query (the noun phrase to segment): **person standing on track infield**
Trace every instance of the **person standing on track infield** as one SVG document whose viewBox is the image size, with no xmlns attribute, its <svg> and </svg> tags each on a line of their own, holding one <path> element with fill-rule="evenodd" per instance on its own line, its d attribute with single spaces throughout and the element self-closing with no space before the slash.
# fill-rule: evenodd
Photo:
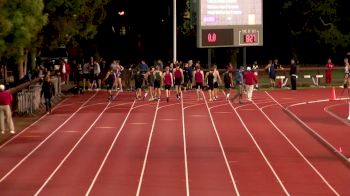
<svg viewBox="0 0 350 196">
<path fill-rule="evenodd" d="M 273 60 L 269 60 L 269 62 L 267 66 L 264 68 L 267 70 L 270 81 L 271 88 L 274 88 L 275 87 L 276 73 L 275 67 L 272 61 Z"/>
<path fill-rule="evenodd" d="M 345 73 L 344 78 L 344 89 L 349 88 L 350 84 L 350 66 L 348 58 L 345 58 L 344 61 L 344 67 L 345 65 L 344 69 Z"/>
<path fill-rule="evenodd" d="M 197 99 L 198 101 L 202 98 L 200 98 L 200 94 L 202 90 L 204 79 L 204 75 L 203 71 L 202 71 L 199 63 L 197 63 L 195 67 L 195 72 L 193 74 L 193 81 L 194 81 L 196 85 L 195 85 L 196 87 Z"/>
<path fill-rule="evenodd" d="M 13 100 L 13 96 L 12 95 L 9 91 L 5 91 L 5 87 L 4 85 L 0 85 L 0 128 L 1 134 L 5 134 L 5 124 L 9 129 L 11 134 L 15 134 L 14 125 L 12 118 L 11 108 L 10 106 Z"/>
<path fill-rule="evenodd" d="M 327 61 L 325 74 L 326 80 L 327 81 L 325 81 L 327 85 L 331 85 L 332 79 L 332 70 L 334 66 L 334 63 L 333 65 L 332 61 L 330 57 Z"/>
<path fill-rule="evenodd" d="M 295 60 L 293 59 L 291 59 L 291 63 L 290 72 L 291 82 L 292 90 L 296 90 L 297 88 L 296 84 L 297 78 L 297 65 Z"/>
<path fill-rule="evenodd" d="M 171 68 L 167 67 L 166 66 L 165 71 L 163 75 L 164 82 L 164 86 L 166 94 L 166 101 L 169 102 L 170 90 L 170 89 L 173 85 L 173 76 L 171 72 L 170 73 L 170 69 Z"/>
<path fill-rule="evenodd" d="M 236 70 L 235 77 L 236 86 L 237 92 L 233 97 L 232 100 L 232 104 L 234 104 L 236 98 L 239 98 L 239 104 L 242 104 L 243 90 L 243 74 L 244 68 L 242 65 L 240 68 Z"/>
<path fill-rule="evenodd" d="M 183 70 L 181 69 L 179 64 L 176 64 L 174 70 L 173 69 L 174 77 L 175 87 L 176 95 L 176 99 L 179 100 L 181 99 L 181 85 L 182 85 L 184 81 L 184 77 Z"/>
<path fill-rule="evenodd" d="M 42 85 L 41 96 L 41 98 L 43 94 L 44 95 L 46 110 L 46 111 L 48 114 L 51 113 L 51 100 L 55 93 L 55 90 L 54 85 L 51 81 L 50 76 L 46 76 L 44 81 Z"/>
<path fill-rule="evenodd" d="M 253 93 L 254 89 L 254 85 L 257 83 L 257 79 L 254 73 L 253 71 L 252 73 L 251 67 L 247 67 L 247 71 L 243 73 L 245 74 L 243 75 L 244 79 L 247 93 L 247 97 L 248 101 L 252 101 Z"/>
</svg>

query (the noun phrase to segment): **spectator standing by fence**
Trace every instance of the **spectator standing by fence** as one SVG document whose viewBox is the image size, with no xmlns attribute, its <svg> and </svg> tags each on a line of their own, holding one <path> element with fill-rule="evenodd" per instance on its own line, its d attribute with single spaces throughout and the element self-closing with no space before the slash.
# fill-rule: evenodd
<svg viewBox="0 0 350 196">
<path fill-rule="evenodd" d="M 296 90 L 297 89 L 296 85 L 297 75 L 297 65 L 295 60 L 293 59 L 291 59 L 291 63 L 290 72 L 291 82 L 292 90 Z"/>
<path fill-rule="evenodd" d="M 51 113 L 51 106 L 52 108 L 51 100 L 52 98 L 55 94 L 55 89 L 54 85 L 51 80 L 50 77 L 51 76 L 46 76 L 44 81 L 42 85 L 41 96 L 41 98 L 43 94 L 44 95 L 46 110 L 46 111 L 48 114 Z"/>
<path fill-rule="evenodd" d="M 350 66 L 348 58 L 345 58 L 344 60 L 344 64 L 345 68 L 344 67 L 345 71 L 344 69 L 345 72 L 344 79 L 344 89 L 349 87 L 350 83 Z"/>
<path fill-rule="evenodd" d="M 332 80 L 332 70 L 334 66 L 334 64 L 332 62 L 331 58 L 329 58 L 326 65 L 325 78 L 326 76 L 326 84 L 329 85 L 331 84 Z"/>
<path fill-rule="evenodd" d="M 11 134 L 15 134 L 14 128 L 14 124 L 12 119 L 12 115 L 11 108 L 10 106 L 13 100 L 12 94 L 8 91 L 5 91 L 5 87 L 4 85 L 0 85 L 0 130 L 2 134 L 5 134 L 5 128 L 8 127 Z"/>
</svg>

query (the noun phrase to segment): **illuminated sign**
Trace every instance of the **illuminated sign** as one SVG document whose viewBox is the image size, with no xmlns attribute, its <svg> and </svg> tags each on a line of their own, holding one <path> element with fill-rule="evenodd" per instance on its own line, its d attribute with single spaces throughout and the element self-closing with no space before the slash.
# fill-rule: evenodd
<svg viewBox="0 0 350 196">
<path fill-rule="evenodd" d="M 233 30 L 231 29 L 203 29 L 201 34 L 203 35 L 202 38 L 202 42 L 203 46 L 207 47 L 219 45 L 228 46 L 233 45 Z"/>
<path fill-rule="evenodd" d="M 263 46 L 263 27 L 262 4 L 262 0 L 198 0 L 197 35 L 198 35 L 197 42 L 199 47 L 228 47 L 251 46 Z M 209 35 L 208 32 L 214 32 Z M 225 32 L 224 35 L 220 33 Z"/>
</svg>

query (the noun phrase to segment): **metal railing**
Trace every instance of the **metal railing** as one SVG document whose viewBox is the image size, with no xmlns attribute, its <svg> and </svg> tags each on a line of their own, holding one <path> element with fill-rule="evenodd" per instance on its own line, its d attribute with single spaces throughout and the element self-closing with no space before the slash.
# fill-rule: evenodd
<svg viewBox="0 0 350 196">
<path fill-rule="evenodd" d="M 13 109 L 16 113 L 21 114 L 32 114 L 36 111 L 40 109 L 42 101 L 41 94 L 41 84 L 38 82 L 41 80 L 35 80 L 35 82 L 32 81 L 21 85 L 9 90 L 13 93 L 15 100 L 13 105 Z M 59 77 L 53 76 L 51 79 L 55 87 L 55 95 L 57 96 L 61 94 L 61 90 L 60 79 Z"/>
</svg>

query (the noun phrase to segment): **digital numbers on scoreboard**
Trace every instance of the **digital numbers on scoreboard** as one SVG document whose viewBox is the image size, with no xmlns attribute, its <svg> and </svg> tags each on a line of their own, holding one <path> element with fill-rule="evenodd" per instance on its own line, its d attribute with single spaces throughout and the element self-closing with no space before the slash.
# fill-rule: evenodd
<svg viewBox="0 0 350 196">
<path fill-rule="evenodd" d="M 234 47 L 257 46 L 263 46 L 263 31 L 262 0 L 198 0 L 197 35 L 197 45 L 202 48 L 221 47 Z"/>
<path fill-rule="evenodd" d="M 246 46 L 259 45 L 260 43 L 260 31 L 255 29 L 252 30 L 250 29 L 246 30 L 243 30 L 239 31 L 239 46 Z"/>
</svg>

